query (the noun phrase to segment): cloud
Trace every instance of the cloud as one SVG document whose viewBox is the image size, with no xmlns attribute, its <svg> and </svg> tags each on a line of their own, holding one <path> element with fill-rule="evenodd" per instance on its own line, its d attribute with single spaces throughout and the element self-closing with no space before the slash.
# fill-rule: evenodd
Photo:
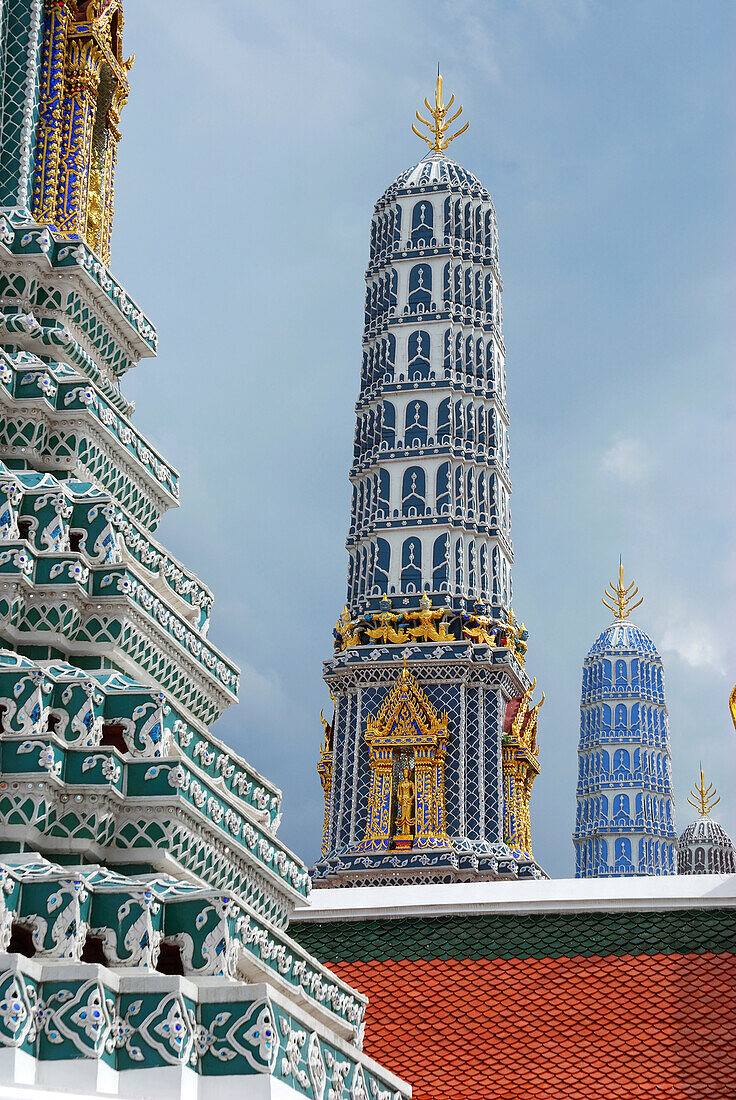
<svg viewBox="0 0 736 1100">
<path fill-rule="evenodd" d="M 639 440 L 630 437 L 616 440 L 604 453 L 600 460 L 600 468 L 603 472 L 624 482 L 638 482 L 644 480 L 649 474 L 651 467 L 651 463 L 645 447 Z"/>
<path fill-rule="evenodd" d="M 284 700 L 284 694 L 279 676 L 272 669 L 263 674 L 251 665 L 246 664 L 241 667 L 240 681 L 239 702 L 257 710 L 272 708 L 282 704 Z"/>
<path fill-rule="evenodd" d="M 452 24 L 453 34 L 451 38 L 442 42 L 443 59 L 449 60 L 458 73 L 469 68 L 493 85 L 501 82 L 501 68 L 496 41 L 486 4 L 479 5 L 475 0 L 446 0 L 443 13 L 443 21 Z"/>
<path fill-rule="evenodd" d="M 725 674 L 723 659 L 723 648 L 713 630 L 702 622 L 695 621 L 692 616 L 677 613 L 671 617 L 669 623 L 661 633 L 661 652 L 674 654 L 692 668 L 708 668 L 721 675 Z"/>
<path fill-rule="evenodd" d="M 323 20 L 314 20 L 297 5 L 290 3 L 263 5 L 251 0 L 240 7 L 226 4 L 203 5 L 197 0 L 158 0 L 151 8 L 151 17 L 157 21 L 179 55 L 198 70 L 223 101 L 221 108 L 230 116 L 240 116 L 256 134 L 262 126 L 278 124 L 282 128 L 298 107 L 299 123 L 305 129 L 340 127 L 351 91 L 358 95 L 357 74 L 345 56 L 346 42 L 340 37 L 341 27 L 335 27 L 333 37 L 323 34 Z M 308 78 L 315 72 L 320 73 L 318 82 Z M 308 95 L 303 91 L 308 80 Z"/>
</svg>

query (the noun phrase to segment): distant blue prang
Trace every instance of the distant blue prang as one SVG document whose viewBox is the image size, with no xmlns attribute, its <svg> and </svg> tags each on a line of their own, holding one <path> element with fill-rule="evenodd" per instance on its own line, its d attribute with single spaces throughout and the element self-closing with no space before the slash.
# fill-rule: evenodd
<svg viewBox="0 0 736 1100">
<path fill-rule="evenodd" d="M 642 875 L 668 875 L 677 873 L 677 844 L 671 788 L 671 761 L 661 659 L 652 640 L 644 631 L 627 621 L 617 620 L 600 635 L 590 650 L 583 667 L 576 826 L 573 838 L 576 852 L 576 878 Z"/>
</svg>

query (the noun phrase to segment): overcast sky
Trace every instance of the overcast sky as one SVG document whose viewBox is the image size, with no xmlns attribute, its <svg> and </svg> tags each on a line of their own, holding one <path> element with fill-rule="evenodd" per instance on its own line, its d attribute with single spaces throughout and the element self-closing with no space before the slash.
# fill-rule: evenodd
<svg viewBox="0 0 736 1100">
<path fill-rule="evenodd" d="M 125 47 L 135 54 L 131 99 L 122 116 L 112 269 L 157 325 L 161 355 L 130 372 L 124 388 L 137 402 L 136 424 L 182 473 L 182 507 L 164 518 L 158 537 L 216 593 L 210 639 L 242 666 L 241 703 L 225 713 L 215 731 L 285 791 L 283 839 L 311 862 L 319 850 L 323 801 L 315 769 L 326 693 L 320 663 L 331 654 L 331 628 L 344 601 L 350 464 L 361 353 L 363 284 L 373 203 L 396 175 L 423 155 L 410 129 L 414 110 L 432 90 L 438 60 L 471 125 L 452 151 L 491 190 L 499 221 L 511 438 L 515 611 L 530 627 L 528 666 L 547 695 L 540 722 L 541 765 L 531 804 L 535 855 L 553 876 L 571 875 L 581 663 L 609 618 L 600 597 L 622 558 L 646 599 L 634 618 L 658 643 L 665 665 L 679 831 L 693 816 L 685 798 L 701 761 L 724 795 L 716 816 L 736 836 L 735 741 L 727 704 L 736 673 L 734 493 L 734 144 L 736 4 L 666 0 L 591 2 L 285 2 L 281 0 L 126 0 Z"/>
</svg>

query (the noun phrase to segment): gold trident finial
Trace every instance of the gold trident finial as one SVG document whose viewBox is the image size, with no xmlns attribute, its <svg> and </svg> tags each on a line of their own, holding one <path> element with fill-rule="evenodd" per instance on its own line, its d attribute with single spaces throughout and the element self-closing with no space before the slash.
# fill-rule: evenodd
<svg viewBox="0 0 736 1100">
<path fill-rule="evenodd" d="M 706 788 L 704 778 L 704 774 L 701 765 L 700 774 L 700 785 L 696 784 L 693 789 L 689 792 L 692 797 L 688 797 L 687 802 L 696 809 L 701 816 L 706 816 L 720 800 L 720 796 L 717 796 L 717 791 L 712 782 Z"/>
<path fill-rule="evenodd" d="M 434 137 L 430 138 L 418 130 L 416 126 L 412 123 L 412 129 L 415 134 L 427 143 L 432 151 L 443 152 L 452 141 L 466 131 L 469 126 L 469 122 L 450 137 L 445 136 L 450 126 L 460 115 L 463 110 L 462 106 L 448 118 L 448 113 L 454 102 L 455 98 L 454 93 L 447 104 L 442 103 L 442 77 L 438 67 L 435 100 L 435 107 L 431 106 L 427 98 L 423 101 L 432 119 L 431 122 L 422 117 L 417 110 L 416 119 L 427 128 Z"/>
<path fill-rule="evenodd" d="M 624 587 L 624 574 L 622 562 L 620 558 L 618 585 L 614 587 L 613 583 L 609 584 L 602 599 L 603 604 L 610 610 L 614 612 L 615 617 L 620 620 L 626 620 L 630 611 L 643 604 L 643 596 L 636 603 L 632 603 L 640 591 L 633 581 L 628 587 Z"/>
</svg>

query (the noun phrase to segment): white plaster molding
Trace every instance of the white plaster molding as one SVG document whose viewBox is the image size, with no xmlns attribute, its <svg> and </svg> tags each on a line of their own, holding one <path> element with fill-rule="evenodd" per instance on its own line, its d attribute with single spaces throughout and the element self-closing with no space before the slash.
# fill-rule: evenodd
<svg viewBox="0 0 736 1100">
<path fill-rule="evenodd" d="M 736 875 L 664 875 L 605 879 L 555 879 L 534 881 L 484 882 L 371 887 L 323 888 L 312 891 L 310 909 L 300 906 L 291 917 L 293 922 L 441 916 L 464 916 L 478 914 L 552 912 L 673 910 L 687 908 L 736 907 Z"/>
</svg>

